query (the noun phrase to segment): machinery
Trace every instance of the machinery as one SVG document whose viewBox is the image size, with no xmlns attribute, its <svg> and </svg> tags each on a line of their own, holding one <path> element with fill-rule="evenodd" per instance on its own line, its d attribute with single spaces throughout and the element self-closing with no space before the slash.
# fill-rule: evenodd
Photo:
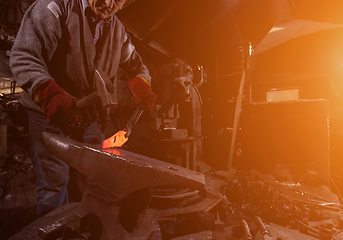
<svg viewBox="0 0 343 240">
<path fill-rule="evenodd" d="M 202 100 L 197 87 L 193 82 L 194 74 L 193 70 L 189 65 L 178 63 L 171 63 L 161 67 L 159 74 L 161 80 L 157 82 L 156 91 L 158 96 L 157 109 L 155 128 L 152 132 L 152 143 L 157 151 L 155 157 L 158 159 L 200 172 L 206 172 L 209 168 L 204 162 L 202 158 L 202 123 L 201 108 Z M 201 72 L 201 79 L 200 84 L 203 79 L 203 72 Z"/>
</svg>

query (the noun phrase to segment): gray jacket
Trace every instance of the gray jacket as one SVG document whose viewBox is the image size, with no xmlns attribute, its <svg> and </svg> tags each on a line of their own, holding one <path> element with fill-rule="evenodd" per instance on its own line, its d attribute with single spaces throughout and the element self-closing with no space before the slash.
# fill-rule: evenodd
<svg viewBox="0 0 343 240">
<path fill-rule="evenodd" d="M 94 91 L 93 75 L 96 69 L 101 69 L 113 80 L 119 66 L 132 77 L 143 77 L 151 81 L 149 72 L 136 51 L 122 23 L 113 14 L 111 22 L 106 24 L 96 45 L 94 44 L 92 35 L 87 18 L 83 9 L 81 0 L 36 0 L 26 12 L 11 52 L 10 67 L 17 83 L 26 92 L 22 97 L 22 102 L 25 107 L 32 109 L 37 109 L 37 105 L 31 99 L 32 93 L 39 84 L 50 79 L 54 80 L 60 86 L 75 97 L 80 98 L 89 94 Z"/>
</svg>

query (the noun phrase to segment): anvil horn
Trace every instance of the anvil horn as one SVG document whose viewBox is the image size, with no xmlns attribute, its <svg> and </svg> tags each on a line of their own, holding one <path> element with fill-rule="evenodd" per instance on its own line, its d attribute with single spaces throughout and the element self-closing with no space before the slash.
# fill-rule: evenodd
<svg viewBox="0 0 343 240">
<path fill-rule="evenodd" d="M 151 158 L 117 148 L 101 149 L 101 145 L 92 145 L 78 142 L 58 134 L 44 132 L 43 137 L 44 141 L 48 147 L 58 156 L 69 165 L 74 168 L 87 179 L 89 183 L 101 190 L 112 194 L 116 196 L 116 205 L 120 203 L 127 195 L 137 190 L 148 188 L 166 186 L 187 188 L 203 190 L 205 186 L 205 177 L 203 174 L 175 165 Z"/>
</svg>

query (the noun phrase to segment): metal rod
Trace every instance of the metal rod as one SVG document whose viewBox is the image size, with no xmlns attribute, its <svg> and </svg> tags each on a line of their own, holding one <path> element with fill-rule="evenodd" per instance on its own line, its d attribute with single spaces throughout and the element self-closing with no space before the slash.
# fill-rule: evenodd
<svg viewBox="0 0 343 240">
<path fill-rule="evenodd" d="M 125 129 L 126 133 L 125 136 L 127 139 L 130 135 L 132 130 L 132 128 L 136 123 L 142 114 L 144 110 L 143 106 L 140 103 L 137 108 L 135 110 L 133 114 L 130 118 L 126 125 Z"/>
</svg>

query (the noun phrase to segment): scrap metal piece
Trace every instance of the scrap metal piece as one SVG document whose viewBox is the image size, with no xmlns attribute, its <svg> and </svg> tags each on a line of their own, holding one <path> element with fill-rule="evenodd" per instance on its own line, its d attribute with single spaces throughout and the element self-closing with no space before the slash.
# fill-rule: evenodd
<svg viewBox="0 0 343 240">
<path fill-rule="evenodd" d="M 313 240 L 314 238 L 319 239 L 316 237 L 310 236 L 299 232 L 299 231 L 292 229 L 287 228 L 274 223 L 270 223 L 268 226 L 268 229 L 272 237 L 272 239 L 297 240 Z"/>
<path fill-rule="evenodd" d="M 258 230 L 254 238 L 252 239 L 255 240 L 272 240 L 273 238 L 268 235 L 267 234 L 263 235 L 260 230 Z"/>
<path fill-rule="evenodd" d="M 206 231 L 202 232 L 186 235 L 170 239 L 171 240 L 191 240 L 189 239 L 196 240 L 212 240 L 214 239 L 214 235 L 212 231 Z"/>
<path fill-rule="evenodd" d="M 74 217 L 74 213 L 73 212 L 57 220 L 55 220 L 49 221 L 37 229 L 39 230 L 37 231 L 39 236 L 44 239 L 48 238 L 50 235 L 59 231 L 63 231 L 63 228 L 72 222 L 72 221 Z"/>
<path fill-rule="evenodd" d="M 260 217 L 256 215 L 254 215 L 254 221 L 256 222 L 258 229 L 258 231 L 255 236 L 253 240 L 268 240 L 272 239 L 265 225 Z"/>
<path fill-rule="evenodd" d="M 152 189 L 152 194 L 153 192 L 152 198 L 161 199 L 173 199 L 173 200 L 186 198 L 189 197 L 193 197 L 199 194 L 200 191 L 199 190 L 195 190 L 190 192 L 179 193 L 172 195 L 158 195 L 154 194 L 154 189 Z"/>
<path fill-rule="evenodd" d="M 252 236 L 250 232 L 250 229 L 246 221 L 242 219 L 241 221 L 240 219 L 240 225 L 243 232 L 241 239 L 244 240 L 252 240 Z"/>
<path fill-rule="evenodd" d="M 147 209 L 146 216 L 151 219 L 156 219 L 156 220 L 173 217 L 188 214 L 199 212 L 208 212 L 218 205 L 226 200 L 223 194 L 220 193 L 220 188 L 226 183 L 218 179 L 212 177 L 206 176 L 206 183 L 205 187 L 207 192 L 207 196 L 200 201 L 191 205 L 181 208 L 156 209 Z"/>
<path fill-rule="evenodd" d="M 254 215 L 254 219 L 258 227 L 258 228 L 262 234 L 262 235 L 269 234 L 269 233 L 266 227 L 260 217 L 256 215 Z"/>
<path fill-rule="evenodd" d="M 224 228 L 224 224 L 220 219 L 219 212 L 217 212 L 217 219 L 215 221 L 215 239 L 218 240 L 226 240 L 226 233 Z"/>
<path fill-rule="evenodd" d="M 223 201 L 225 197 L 217 195 L 219 196 L 211 196 L 211 198 L 208 197 L 197 203 L 183 208 L 170 209 L 162 210 L 148 209 L 145 216 L 151 219 L 160 219 L 172 217 L 198 212 L 207 212 L 214 208 L 217 205 L 222 201 Z"/>
</svg>

